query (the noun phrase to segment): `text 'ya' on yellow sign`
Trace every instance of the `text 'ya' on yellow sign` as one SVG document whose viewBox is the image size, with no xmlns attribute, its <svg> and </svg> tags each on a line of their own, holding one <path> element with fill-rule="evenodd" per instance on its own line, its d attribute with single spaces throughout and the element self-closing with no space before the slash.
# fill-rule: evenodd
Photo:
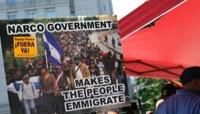
<svg viewBox="0 0 200 114">
<path fill-rule="evenodd" d="M 37 47 L 36 38 L 32 36 L 17 36 L 19 37 L 14 37 L 14 56 L 17 57 L 28 57 L 26 58 L 32 57 L 36 57 L 37 55 Z"/>
</svg>

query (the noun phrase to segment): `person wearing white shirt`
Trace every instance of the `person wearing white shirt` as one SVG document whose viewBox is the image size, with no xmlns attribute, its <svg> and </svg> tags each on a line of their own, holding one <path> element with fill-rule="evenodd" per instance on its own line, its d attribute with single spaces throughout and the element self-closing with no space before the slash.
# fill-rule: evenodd
<svg viewBox="0 0 200 114">
<path fill-rule="evenodd" d="M 80 66 L 75 65 L 76 77 L 75 79 L 78 80 L 83 79 L 83 77 L 82 73 L 80 69 Z"/>
<path fill-rule="evenodd" d="M 29 76 L 26 74 L 23 78 L 23 82 L 20 87 L 19 94 L 19 98 L 22 102 L 24 106 L 25 110 L 25 113 L 27 114 L 31 114 L 31 108 L 35 114 L 37 112 L 35 106 L 35 100 L 34 102 L 35 96 L 35 90 L 36 90 L 33 84 L 29 82 Z"/>
<path fill-rule="evenodd" d="M 74 81 L 75 79 L 78 80 L 90 77 L 90 75 L 91 77 L 90 72 L 87 65 L 81 61 L 81 57 L 79 56 L 75 56 L 74 59 L 74 63 L 71 68 L 69 78 L 70 76 L 70 85 L 73 89 L 74 87 Z"/>
</svg>

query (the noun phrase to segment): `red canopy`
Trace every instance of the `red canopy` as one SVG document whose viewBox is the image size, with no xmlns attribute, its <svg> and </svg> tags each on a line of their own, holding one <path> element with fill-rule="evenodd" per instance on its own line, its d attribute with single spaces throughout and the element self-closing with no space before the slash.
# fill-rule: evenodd
<svg viewBox="0 0 200 114">
<path fill-rule="evenodd" d="M 126 36 L 126 40 L 122 40 L 122 47 L 124 55 L 124 61 L 125 59 L 127 73 L 130 75 L 136 75 L 154 78 L 171 79 L 178 79 L 183 69 L 189 66 L 193 66 L 195 65 L 200 66 L 200 50 L 199 52 L 200 46 L 200 10 L 199 3 L 200 5 L 200 0 L 188 0 L 183 4 L 172 11 L 155 22 L 155 25 L 150 27 L 144 28 L 135 33 L 130 35 L 130 33 L 137 29 L 137 27 L 126 33 L 122 33 L 124 39 Z M 123 26 L 123 19 L 119 23 L 121 28 L 126 28 L 126 26 Z M 144 25 L 150 21 L 145 21 L 141 24 Z M 130 21 L 129 23 L 134 23 L 134 20 Z M 139 8 L 144 7 L 143 5 Z M 129 18 L 128 16 L 124 18 Z M 138 11 L 137 10 L 132 12 Z M 172 1 L 168 0 L 166 1 Z"/>
</svg>

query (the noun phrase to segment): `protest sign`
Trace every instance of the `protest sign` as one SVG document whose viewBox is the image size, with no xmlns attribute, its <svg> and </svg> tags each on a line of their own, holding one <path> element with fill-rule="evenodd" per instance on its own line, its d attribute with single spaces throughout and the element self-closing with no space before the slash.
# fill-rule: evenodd
<svg viewBox="0 0 200 114">
<path fill-rule="evenodd" d="M 59 114 L 72 113 L 92 113 L 112 111 L 118 111 L 124 107 L 130 106 L 127 87 L 127 82 L 123 64 L 120 40 L 117 27 L 117 20 L 115 16 L 97 16 L 93 17 L 80 17 L 44 20 L 24 20 L 2 21 L 0 23 L 1 28 L 3 29 L 0 34 L 2 43 L 4 62 L 11 112 L 14 113 L 26 112 L 32 110 L 40 114 L 45 114 L 43 113 L 51 114 L 55 113 Z M 22 108 L 28 103 L 25 101 L 31 101 L 33 106 Z M 19 110 L 11 110 L 14 108 Z M 18 105 L 22 103 L 24 105 Z"/>
</svg>

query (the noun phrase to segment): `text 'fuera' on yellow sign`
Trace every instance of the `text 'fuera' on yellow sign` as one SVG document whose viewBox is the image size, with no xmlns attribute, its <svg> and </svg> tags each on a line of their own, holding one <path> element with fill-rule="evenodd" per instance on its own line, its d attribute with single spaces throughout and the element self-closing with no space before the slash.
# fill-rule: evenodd
<svg viewBox="0 0 200 114">
<path fill-rule="evenodd" d="M 28 57 L 26 58 L 32 57 L 36 57 L 37 55 L 37 47 L 36 38 L 33 36 L 17 36 L 19 37 L 14 37 L 14 56 L 17 57 Z"/>
</svg>

